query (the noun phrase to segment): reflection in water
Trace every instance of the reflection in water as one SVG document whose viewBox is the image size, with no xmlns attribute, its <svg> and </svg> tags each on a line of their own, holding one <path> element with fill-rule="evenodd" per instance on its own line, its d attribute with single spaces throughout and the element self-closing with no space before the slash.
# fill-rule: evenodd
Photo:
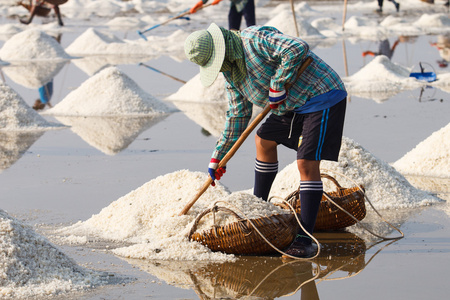
<svg viewBox="0 0 450 300">
<path fill-rule="evenodd" d="M 33 89 L 37 89 L 44 85 L 53 79 L 57 75 L 67 62 L 68 61 L 35 61 L 23 63 L 12 63 L 8 66 L 3 67 L 3 71 L 10 79 L 19 84 L 25 87 Z"/>
<path fill-rule="evenodd" d="M 194 290 L 200 299 L 246 299 L 247 297 L 265 299 L 272 299 L 284 296 L 293 295 L 300 291 L 300 300 L 311 300 L 320 299 L 316 284 L 330 280 L 345 279 L 359 274 L 368 264 L 384 247 L 379 250 L 366 261 L 366 251 L 380 242 L 375 243 L 368 247 L 365 241 L 352 233 L 344 232 L 318 233 L 317 236 L 322 246 L 322 250 L 320 256 L 312 261 L 288 260 L 283 260 L 279 257 L 257 257 L 253 256 L 239 257 L 234 261 L 221 263 L 217 262 L 189 261 L 149 261 L 133 259 L 125 259 L 130 263 L 168 283 L 177 287 Z M 391 245 L 394 241 L 384 246 Z"/>
<path fill-rule="evenodd" d="M 206 135 L 212 135 L 216 137 L 220 136 L 225 127 L 225 121 L 226 113 L 228 109 L 228 102 L 200 102 L 178 101 L 169 101 L 172 103 L 179 109 L 184 112 L 185 115 L 192 120 L 202 127 L 201 132 Z M 253 114 L 252 119 L 261 112 L 261 108 L 257 107 L 254 104 L 253 109 Z"/>
<path fill-rule="evenodd" d="M 44 131 L 22 132 L 0 132 L 0 172 L 8 168 L 21 158 L 21 157 L 29 148 L 35 142 L 43 135 Z"/>
<path fill-rule="evenodd" d="M 158 114 L 153 116 L 137 117 L 55 117 L 61 122 L 66 125 L 71 126 L 71 130 L 78 135 L 90 145 L 96 148 L 106 154 L 111 155 L 115 155 L 128 147 L 135 139 L 139 134 L 166 118 L 169 114 Z"/>
</svg>

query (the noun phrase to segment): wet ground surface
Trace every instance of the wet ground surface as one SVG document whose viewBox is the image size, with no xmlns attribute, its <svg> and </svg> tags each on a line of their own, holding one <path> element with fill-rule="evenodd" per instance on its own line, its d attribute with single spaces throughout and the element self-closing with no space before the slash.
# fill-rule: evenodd
<svg viewBox="0 0 450 300">
<path fill-rule="evenodd" d="M 312 262 L 284 262 L 278 257 L 244 257 L 235 262 L 222 264 L 203 262 L 150 261 L 123 259 L 113 255 L 108 250 L 120 245 L 96 243 L 81 246 L 59 245 L 63 251 L 83 266 L 111 273 L 111 284 L 83 294 L 61 296 L 61 299 L 187 299 L 238 298 L 246 295 L 254 299 L 268 299 L 282 297 L 286 299 L 446 299 L 449 291 L 446 272 L 449 266 L 450 250 L 450 225 L 446 203 L 437 206 L 394 212 L 383 212 L 406 234 L 404 239 L 382 242 L 365 240 L 355 234 L 345 233 L 319 234 L 318 238 L 324 247 L 321 256 Z M 0 174 L 0 206 L 9 213 L 35 226 L 37 231 L 46 234 L 59 227 L 88 218 L 120 197 L 156 177 L 178 170 L 204 171 L 216 139 L 181 110 L 154 122 L 143 122 L 142 131 L 133 135 L 110 154 L 104 144 L 97 144 L 69 128 L 49 131 L 31 136 L 14 136 L 21 151 L 7 161 L 8 165 Z M 426 88 L 401 92 L 382 101 L 352 96 L 349 101 L 344 135 L 355 140 L 382 160 L 393 163 L 431 134 L 449 123 L 450 100 L 448 92 L 435 88 Z M 377 42 L 364 40 L 354 41 L 341 40 L 326 46 L 318 46 L 312 49 L 343 76 L 354 74 L 369 61 L 360 55 L 365 50 L 377 48 Z M 147 92 L 162 99 L 178 90 L 183 84 L 135 63 L 116 65 Z M 221 182 L 233 191 L 251 188 L 253 177 L 254 148 L 251 135 L 228 165 L 228 172 Z M 438 37 L 424 34 L 398 46 L 392 61 L 409 66 L 422 61 L 429 62 L 437 71 L 448 72 L 448 68 L 440 71 L 436 61 L 441 59 L 437 50 L 429 45 Z M 90 77 L 71 62 L 64 66 L 54 79 L 55 92 L 52 102 L 56 104 Z M 165 55 L 141 62 L 187 81 L 197 74 L 197 67 L 186 61 L 178 61 Z M 75 23 L 66 25 L 70 30 L 62 35 L 61 46 L 66 47 L 91 24 Z M 5 76 L 6 82 L 31 106 L 37 96 L 37 91 L 22 86 Z M 449 199 L 448 180 L 442 179 L 433 191 L 445 199 Z M 293 161 L 293 153 L 280 148 L 280 169 Z M 16 22 L 2 17 L 1 23 Z M 47 115 L 48 120 L 58 121 Z"/>
</svg>

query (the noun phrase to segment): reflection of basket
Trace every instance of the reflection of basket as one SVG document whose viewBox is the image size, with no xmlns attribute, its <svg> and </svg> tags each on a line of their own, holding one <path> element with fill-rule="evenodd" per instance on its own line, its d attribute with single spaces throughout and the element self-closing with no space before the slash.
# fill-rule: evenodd
<svg viewBox="0 0 450 300">
<path fill-rule="evenodd" d="M 415 78 L 422 81 L 431 82 L 436 81 L 436 73 L 434 72 L 424 72 L 424 68 L 422 66 L 422 62 L 419 63 L 420 69 L 422 71 L 418 72 L 412 72 L 410 73 L 410 77 L 414 77 Z M 431 67 L 432 67 L 430 64 L 426 63 L 428 65 Z"/>
<path fill-rule="evenodd" d="M 336 179 L 326 174 L 321 174 L 322 177 L 331 180 L 336 186 L 337 190 L 334 192 L 326 193 L 324 192 L 318 214 L 314 230 L 335 230 L 344 228 L 355 224 L 357 221 L 352 218 L 347 214 L 328 200 L 326 196 L 330 197 L 338 205 L 348 212 L 359 221 L 365 217 L 366 211 L 364 200 L 364 194 L 360 187 L 344 188 L 340 186 Z M 299 189 L 291 194 L 286 198 L 286 201 L 290 202 L 299 214 L 301 210 L 299 196 Z"/>
<path fill-rule="evenodd" d="M 271 254 L 276 252 L 261 236 L 255 229 L 252 224 L 254 224 L 260 233 L 271 243 L 280 250 L 284 249 L 290 245 L 295 237 L 297 232 L 298 226 L 297 222 L 293 214 L 280 214 L 267 217 L 261 217 L 250 221 L 241 218 L 230 210 L 222 207 L 215 207 L 207 210 L 198 216 L 193 226 L 189 235 L 189 239 L 197 241 L 206 246 L 213 251 L 221 251 L 229 254 L 250 255 L 262 255 Z M 200 233 L 196 232 L 197 225 L 201 218 L 208 213 L 218 210 L 223 210 L 235 215 L 238 221 L 223 226 L 211 228 Z"/>
</svg>

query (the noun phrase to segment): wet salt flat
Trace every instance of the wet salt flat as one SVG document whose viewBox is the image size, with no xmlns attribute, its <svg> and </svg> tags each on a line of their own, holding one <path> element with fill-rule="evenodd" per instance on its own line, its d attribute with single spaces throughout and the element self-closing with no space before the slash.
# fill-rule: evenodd
<svg viewBox="0 0 450 300">
<path fill-rule="evenodd" d="M 183 1 L 71 1 L 61 6 L 65 27 L 58 27 L 56 19 L 36 17 L 28 27 L 19 23 L 17 16 L 25 17 L 28 12 L 10 0 L 0 2 L 0 227 L 1 278 L 0 294 L 3 298 L 72 299 L 202 299 L 213 298 L 360 299 L 401 299 L 446 298 L 449 292 L 445 271 L 448 267 L 450 230 L 449 185 L 450 181 L 449 126 L 449 56 L 450 18 L 443 0 L 432 5 L 419 1 L 402 1 L 399 14 L 390 2 L 384 3 L 384 14 L 375 14 L 376 1 L 348 3 L 345 27 L 342 31 L 343 5 L 336 2 L 296 2 L 296 15 L 300 36 L 309 42 L 311 49 L 339 72 L 349 92 L 343 145 L 338 163 L 323 162 L 322 170 L 337 177 L 343 186 L 363 184 L 376 211 L 406 234 L 401 240 L 382 241 L 360 226 L 353 226 L 345 232 L 315 233 L 322 246 L 321 256 L 312 261 L 282 261 L 277 255 L 264 257 L 238 257 L 214 252 L 185 238 L 196 216 L 216 201 L 225 200 L 252 218 L 277 213 L 279 209 L 252 196 L 254 149 L 252 134 L 227 165 L 227 172 L 217 187 L 208 189 L 185 216 L 176 216 L 194 196 L 206 180 L 206 166 L 217 138 L 221 131 L 227 106 L 222 76 L 208 89 L 202 88 L 198 76 L 198 67 L 184 58 L 183 42 L 190 32 L 207 27 L 211 21 L 227 28 L 227 1 L 192 15 L 190 21 L 178 20 L 146 33 L 147 42 L 137 32 L 164 21 L 190 6 Z M 275 26 L 287 34 L 296 35 L 289 1 L 257 1 L 257 24 Z M 270 194 L 284 197 L 298 187 L 294 152 L 279 148 L 280 171 Z M 52 107 L 38 113 L 30 107 L 39 96 L 38 88 L 53 79 Z M 369 208 L 364 225 L 382 236 L 399 236 Z M 399 43 L 390 59 L 384 56 L 361 56 L 364 51 L 376 52 L 383 39 Z M 409 77 L 410 72 L 420 72 L 420 62 L 427 72 L 436 72 L 438 80 L 428 83 Z M 222 225 L 234 221 L 224 217 L 216 218 Z M 200 225 L 207 229 L 213 223 L 210 217 Z M 327 191 L 335 188 L 324 180 Z"/>
</svg>

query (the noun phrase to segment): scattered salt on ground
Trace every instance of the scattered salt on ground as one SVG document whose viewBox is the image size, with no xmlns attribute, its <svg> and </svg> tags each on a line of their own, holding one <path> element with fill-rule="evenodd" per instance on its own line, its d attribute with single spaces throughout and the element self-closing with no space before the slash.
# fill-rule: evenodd
<svg viewBox="0 0 450 300">
<path fill-rule="evenodd" d="M 36 130 L 51 129 L 56 127 L 60 128 L 62 126 L 55 124 L 53 124 L 47 121 L 30 107 L 15 91 L 6 84 L 0 83 L 0 130 L 20 131 L 25 130 Z"/>
<path fill-rule="evenodd" d="M 200 102 L 223 101 L 227 101 L 227 98 L 225 88 L 225 79 L 222 73 L 219 73 L 218 77 L 210 87 L 203 86 L 200 80 L 200 74 L 198 74 L 191 79 L 185 84 L 175 93 L 166 98 L 166 100 L 173 101 L 185 101 Z"/>
<path fill-rule="evenodd" d="M 32 228 L 22 223 L 18 220 L 10 216 L 4 211 L 0 209 L 0 296 L 3 298 L 23 298 L 43 296 L 49 296 L 90 288 L 107 283 L 106 279 L 102 274 L 80 267 L 72 260 L 43 237 L 35 233 Z"/>
<path fill-rule="evenodd" d="M 321 168 L 323 173 L 327 173 L 327 170 L 331 170 L 328 174 L 336 178 L 342 187 L 353 187 L 356 183 L 364 186 L 368 197 L 376 209 L 387 209 L 410 208 L 429 205 L 441 201 L 438 198 L 415 188 L 399 173 L 395 169 L 385 162 L 380 160 L 354 141 L 344 136 L 338 162 L 322 161 Z M 284 198 L 291 192 L 297 189 L 299 184 L 299 176 L 296 161 L 281 171 L 277 176 L 272 188 L 271 195 L 275 195 Z M 328 179 L 323 179 L 325 190 L 335 190 L 335 186 Z M 336 174 L 342 174 L 352 179 L 352 181 L 342 176 Z"/>
<path fill-rule="evenodd" d="M 48 114 L 62 116 L 109 116 L 132 115 L 150 115 L 170 112 L 170 109 L 162 102 L 146 92 L 137 85 L 132 79 L 115 67 L 108 67 L 85 81 L 80 87 L 73 91 L 54 107 L 44 112 L 44 114 Z"/>
<path fill-rule="evenodd" d="M 7 61 L 20 60 L 66 60 L 71 58 L 64 50 L 60 44 L 51 36 L 39 30 L 34 29 L 30 29 L 19 33 L 8 39 L 0 50 L 0 58 Z"/>
<path fill-rule="evenodd" d="M 221 206 L 226 206 L 241 215 L 239 211 L 243 211 L 248 218 L 254 218 L 286 212 L 273 205 L 261 200 L 252 195 L 244 193 L 236 193 L 230 194 L 219 182 L 215 188 L 211 187 L 194 203 L 187 215 L 177 216 L 182 210 L 194 197 L 206 181 L 208 176 L 204 173 L 182 170 L 155 178 L 112 203 L 98 214 L 83 222 L 79 222 L 69 227 L 62 229 L 59 234 L 71 235 L 75 237 L 86 235 L 103 239 L 123 242 L 136 243 L 135 245 L 114 250 L 115 254 L 125 257 L 133 258 L 185 260 L 226 260 L 233 259 L 233 256 L 212 252 L 207 248 L 196 242 L 188 242 L 187 236 L 197 215 L 217 201 L 224 200 L 233 204 L 217 203 Z M 215 220 L 219 225 L 237 221 L 229 214 L 218 213 Z M 208 215 L 203 218 L 198 227 L 199 231 L 210 228 L 213 223 L 212 215 Z"/>
<path fill-rule="evenodd" d="M 412 175 L 430 176 L 435 177 L 450 178 L 450 122 L 448 125 L 435 132 L 426 139 L 420 143 L 413 149 L 407 153 L 393 164 L 393 167 L 403 174 Z"/>
</svg>

